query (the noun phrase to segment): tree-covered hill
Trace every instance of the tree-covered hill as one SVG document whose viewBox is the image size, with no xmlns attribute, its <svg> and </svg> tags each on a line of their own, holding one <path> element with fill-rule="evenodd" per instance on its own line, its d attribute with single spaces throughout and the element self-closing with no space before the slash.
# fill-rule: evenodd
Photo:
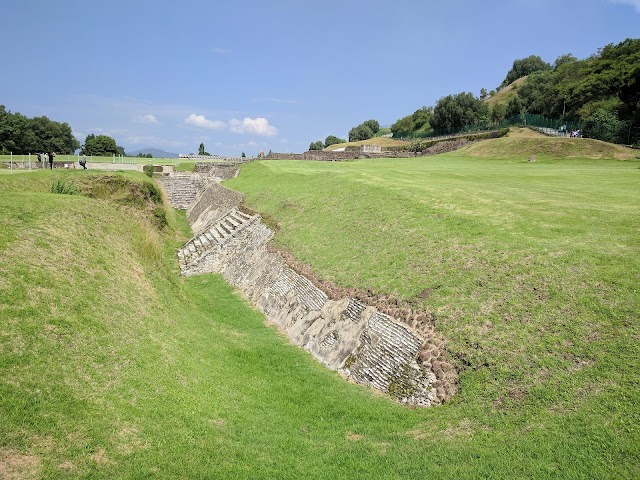
<svg viewBox="0 0 640 480">
<path fill-rule="evenodd" d="M 548 118 L 569 119 L 580 122 L 584 125 L 584 135 L 611 142 L 628 144 L 640 142 L 640 39 L 627 39 L 616 45 L 610 43 L 586 59 L 579 60 L 571 54 L 560 55 L 551 65 L 534 55 L 516 60 L 497 91 L 489 94 L 483 88 L 480 97 L 474 97 L 471 93 L 463 92 L 442 97 L 434 107 L 425 107 L 395 122 L 391 128 L 395 136 L 418 136 L 440 130 L 452 130 L 474 124 L 488 127 L 506 118 L 524 113 L 541 114 Z M 426 125 L 422 117 L 419 123 L 414 120 L 417 114 L 426 111 L 431 114 Z"/>
</svg>

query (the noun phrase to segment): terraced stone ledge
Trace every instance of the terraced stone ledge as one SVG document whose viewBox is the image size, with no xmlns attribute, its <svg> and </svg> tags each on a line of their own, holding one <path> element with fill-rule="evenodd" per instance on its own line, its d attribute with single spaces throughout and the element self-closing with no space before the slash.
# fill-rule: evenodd
<svg viewBox="0 0 640 480">
<path fill-rule="evenodd" d="M 438 379 L 427 363 L 421 361 L 421 353 L 429 343 L 429 339 L 390 316 L 354 298 L 330 298 L 309 279 L 290 268 L 280 254 L 267 247 L 274 233 L 261 222 L 259 215 L 251 215 L 241 211 L 237 194 L 218 184 L 208 183 L 203 188 L 210 188 L 219 195 L 202 192 L 189 208 L 188 212 L 198 211 L 207 218 L 206 226 L 179 250 L 178 257 L 182 275 L 221 273 L 227 282 L 239 289 L 245 297 L 285 332 L 291 341 L 309 351 L 316 359 L 329 368 L 340 372 L 353 381 L 390 394 L 402 403 L 417 406 L 428 406 L 439 403 L 446 398 L 445 390 L 437 386 Z M 202 223 L 197 215 L 188 217 L 192 223 Z M 202 202 L 212 202 L 206 209 Z M 216 205 L 218 197 L 221 205 Z"/>
</svg>

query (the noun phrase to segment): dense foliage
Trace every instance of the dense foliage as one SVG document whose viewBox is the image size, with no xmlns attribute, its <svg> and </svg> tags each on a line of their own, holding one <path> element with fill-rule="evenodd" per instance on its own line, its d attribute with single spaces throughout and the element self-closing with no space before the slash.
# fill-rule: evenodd
<svg viewBox="0 0 640 480">
<path fill-rule="evenodd" d="M 101 135 L 89 134 L 81 148 L 81 153 L 86 155 L 97 156 L 109 156 L 120 153 L 114 139 L 106 135 Z"/>
<path fill-rule="evenodd" d="M 433 107 L 428 107 L 424 106 L 417 110 L 412 114 L 400 119 L 391 125 L 391 131 L 394 137 L 396 138 L 405 136 L 415 131 L 425 130 L 430 128 L 430 120 L 433 113 Z"/>
<path fill-rule="evenodd" d="M 55 152 L 61 154 L 71 154 L 80 146 L 78 140 L 73 136 L 71 128 L 68 124 L 49 120 L 46 116 L 29 118 L 19 113 L 12 113 L 6 109 L 4 105 L 0 105 L 0 152 L 4 153 L 23 154 L 42 152 Z"/>
<path fill-rule="evenodd" d="M 558 123 L 570 120 L 584 124 L 584 136 L 624 144 L 640 142 L 640 39 L 628 39 L 616 45 L 609 44 L 587 59 L 579 60 L 570 53 L 559 56 L 552 65 L 533 55 L 523 59 L 516 60 L 500 88 L 511 85 L 509 93 L 502 101 L 491 101 L 496 94 L 493 89 L 488 96 L 486 89 L 482 89 L 479 99 L 466 92 L 442 97 L 431 111 L 425 107 L 395 122 L 391 128 L 394 137 L 412 136 L 417 137 L 465 128 L 470 125 L 492 127 L 506 118 L 527 113 L 542 115 L 550 119 L 557 119 Z M 511 83 L 525 76 L 524 82 Z"/>
<path fill-rule="evenodd" d="M 375 119 L 370 119 L 357 126 L 353 128 L 349 131 L 349 141 L 351 142 L 365 140 L 373 138 L 380 128 L 379 124 Z"/>
<path fill-rule="evenodd" d="M 463 92 L 455 95 L 449 95 L 440 99 L 434 109 L 430 122 L 434 130 L 447 131 L 454 131 L 466 126 L 471 125 L 479 121 L 488 117 L 488 108 L 485 103 L 479 99 L 474 97 L 472 93 Z"/>
<path fill-rule="evenodd" d="M 324 145 L 322 141 L 320 140 L 311 143 L 308 150 L 322 150 L 324 149 Z"/>
<path fill-rule="evenodd" d="M 551 69 L 550 65 L 542 60 L 539 56 L 532 55 L 526 58 L 515 60 L 513 63 L 512 69 L 508 72 L 506 77 L 501 86 L 505 86 L 510 84 L 516 80 L 523 77 L 539 71 L 547 71 Z"/>
<path fill-rule="evenodd" d="M 337 137 L 332 135 L 328 135 L 330 136 L 327 136 L 324 143 L 326 148 L 327 147 L 335 144 L 346 143 L 346 140 Z"/>
<path fill-rule="evenodd" d="M 640 39 L 628 39 L 617 45 L 607 45 L 589 58 L 579 61 L 569 56 L 559 57 L 553 69 L 537 72 L 529 76 L 525 85 L 518 91 L 517 95 L 523 106 L 528 112 L 555 118 L 566 116 L 577 118 L 590 124 L 600 123 L 606 118 L 610 122 L 607 135 L 594 137 L 609 141 L 614 140 L 625 143 L 635 137 L 637 142 L 640 126 Z M 613 137 L 609 130 L 617 130 Z M 591 132 L 603 132 L 601 128 Z"/>
</svg>

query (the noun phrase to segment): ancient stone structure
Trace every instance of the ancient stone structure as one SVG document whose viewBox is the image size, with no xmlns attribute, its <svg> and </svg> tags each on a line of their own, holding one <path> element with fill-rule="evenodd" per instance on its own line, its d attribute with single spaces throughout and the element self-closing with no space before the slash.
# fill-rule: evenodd
<svg viewBox="0 0 640 480">
<path fill-rule="evenodd" d="M 227 180 L 236 177 L 239 171 L 238 163 L 232 162 L 222 162 L 218 163 L 197 163 L 193 172 L 205 174 L 209 176 L 215 177 L 221 180 Z"/>
<path fill-rule="evenodd" d="M 360 146 L 360 152 L 365 153 L 381 153 L 382 151 L 382 147 L 378 145 L 374 145 L 366 144 Z"/>
<path fill-rule="evenodd" d="M 182 275 L 193 275 L 215 272 L 222 274 L 226 281 L 240 290 L 244 296 L 284 331 L 293 343 L 304 348 L 327 367 L 339 371 L 352 380 L 390 394 L 402 403 L 417 406 L 427 406 L 439 403 L 450 396 L 433 370 L 433 364 L 423 361 L 425 353 L 435 349 L 429 338 L 374 307 L 352 297 L 331 298 L 307 278 L 290 268 L 280 254 L 267 247 L 273 233 L 260 220 L 259 216 L 241 210 L 241 195 L 222 186 L 214 179 L 199 180 L 195 177 L 192 185 L 200 184 L 201 188 L 187 209 L 187 215 L 193 227 L 194 235 L 177 253 Z M 173 191 L 189 185 L 182 176 L 170 175 L 165 181 L 168 190 Z M 177 206 L 181 209 L 186 197 L 174 193 L 170 198 L 178 200 Z M 170 186 L 172 182 L 178 182 L 180 187 Z"/>
<path fill-rule="evenodd" d="M 205 181 L 206 177 L 202 175 L 196 174 L 176 172 L 178 173 L 170 173 L 168 176 L 156 178 L 162 184 L 163 184 L 168 195 L 170 203 L 177 209 L 186 210 L 195 198 Z"/>
</svg>

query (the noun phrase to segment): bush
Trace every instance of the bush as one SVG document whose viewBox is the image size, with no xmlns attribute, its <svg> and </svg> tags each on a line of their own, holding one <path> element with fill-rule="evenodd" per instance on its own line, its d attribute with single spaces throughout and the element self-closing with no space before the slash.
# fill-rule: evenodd
<svg viewBox="0 0 640 480">
<path fill-rule="evenodd" d="M 154 171 L 153 165 L 144 165 L 143 168 L 143 173 L 149 177 L 153 177 Z"/>
</svg>

